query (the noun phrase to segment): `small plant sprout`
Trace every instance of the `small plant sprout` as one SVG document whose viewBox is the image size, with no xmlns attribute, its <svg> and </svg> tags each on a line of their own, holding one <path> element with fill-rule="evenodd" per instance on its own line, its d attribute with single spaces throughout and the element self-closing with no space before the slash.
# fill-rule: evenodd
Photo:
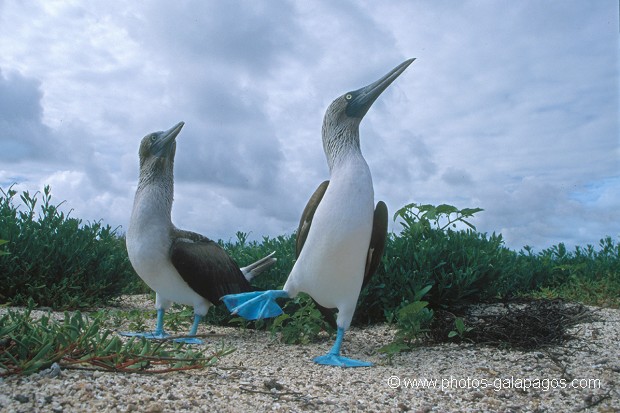
<svg viewBox="0 0 620 413">
<path fill-rule="evenodd" d="M 473 327 L 466 326 L 462 318 L 458 317 L 455 320 L 455 330 L 450 331 L 448 334 L 448 338 L 453 338 L 457 337 L 461 340 L 464 340 L 467 333 L 473 330 Z"/>
<path fill-rule="evenodd" d="M 424 335 L 429 329 L 430 324 L 433 318 L 433 310 L 427 308 L 429 302 L 420 300 L 432 289 L 432 284 L 427 286 L 416 292 L 412 303 L 407 304 L 398 311 L 397 322 L 397 326 L 398 330 L 394 341 L 378 350 L 388 355 L 390 359 L 396 354 L 403 351 L 409 351 Z"/>
</svg>

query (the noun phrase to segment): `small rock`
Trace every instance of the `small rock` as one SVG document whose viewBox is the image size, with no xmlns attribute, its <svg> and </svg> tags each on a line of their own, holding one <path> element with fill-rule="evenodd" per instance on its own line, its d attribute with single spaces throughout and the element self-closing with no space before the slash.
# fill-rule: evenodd
<svg viewBox="0 0 620 413">
<path fill-rule="evenodd" d="M 17 394 L 19 395 L 15 395 L 14 398 L 15 400 L 21 403 L 26 403 L 29 401 L 29 397 L 25 395 L 21 394 Z"/>
<path fill-rule="evenodd" d="M 51 378 L 55 378 L 59 376 L 61 373 L 61 368 L 59 364 L 55 362 L 47 369 L 42 372 L 41 371 L 41 376 L 46 376 Z"/>
<path fill-rule="evenodd" d="M 144 413 L 160 413 L 164 411 L 164 407 L 159 404 L 155 403 L 152 403 L 148 405 L 144 411 L 146 412 Z"/>
<path fill-rule="evenodd" d="M 264 386 L 268 389 L 270 390 L 274 390 L 274 389 L 279 391 L 283 389 L 284 387 L 282 384 L 278 383 L 275 379 L 271 379 L 264 382 Z"/>
<path fill-rule="evenodd" d="M 482 392 L 478 391 L 475 391 L 471 393 L 468 398 L 471 401 L 479 400 L 483 398 L 484 398 L 484 394 Z"/>
</svg>

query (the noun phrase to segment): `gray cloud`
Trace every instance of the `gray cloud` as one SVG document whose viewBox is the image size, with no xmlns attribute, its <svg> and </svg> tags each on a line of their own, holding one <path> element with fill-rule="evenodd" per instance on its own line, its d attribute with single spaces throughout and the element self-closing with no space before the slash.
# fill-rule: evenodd
<svg viewBox="0 0 620 413">
<path fill-rule="evenodd" d="M 617 4 L 573 1 L 558 3 L 522 2 L 517 4 L 466 2 L 456 4 L 401 2 L 293 2 L 261 3 L 233 2 L 131 3 L 114 1 L 106 3 L 38 4 L 3 3 L 0 13 L 0 68 L 0 121 L 5 132 L 0 137 L 0 183 L 17 179 L 21 188 L 35 190 L 49 182 L 56 195 L 84 219 L 104 219 L 114 225 L 127 224 L 137 177 L 137 150 L 141 136 L 183 120 L 187 123 L 178 141 L 174 222 L 216 238 L 230 239 L 238 229 L 259 237 L 293 231 L 308 196 L 328 174 L 321 145 L 321 121 L 327 105 L 340 94 L 372 82 L 408 57 L 419 58 L 376 102 L 361 124 L 362 149 L 373 173 L 376 197 L 386 201 L 392 212 L 407 202 L 442 203 L 486 209 L 473 221 L 481 231 L 502 232 L 512 248 L 529 244 L 540 248 L 564 240 L 570 245 L 595 242 L 605 234 L 619 235 L 619 154 L 617 18 Z"/>
<path fill-rule="evenodd" d="M 50 138 L 52 131 L 42 123 L 42 114 L 43 110 L 41 104 L 42 93 L 40 89 L 40 82 L 33 78 L 26 77 L 16 72 L 6 74 L 0 69 L 0 144 L 3 148 L 0 152 L 0 159 L 6 162 L 16 162 L 23 159 L 42 159 L 49 156 L 51 152 Z"/>
<path fill-rule="evenodd" d="M 449 168 L 442 174 L 441 178 L 448 184 L 452 186 L 471 186 L 473 183 L 473 179 L 467 171 L 453 168 Z"/>
</svg>

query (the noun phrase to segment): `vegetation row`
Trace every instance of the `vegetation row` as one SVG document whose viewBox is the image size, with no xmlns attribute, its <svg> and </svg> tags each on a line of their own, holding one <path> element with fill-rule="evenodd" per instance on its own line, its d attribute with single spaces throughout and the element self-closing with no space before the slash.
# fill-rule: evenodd
<svg viewBox="0 0 620 413">
<path fill-rule="evenodd" d="M 537 252 L 526 246 L 518 252 L 507 248 L 500 234 L 479 233 L 468 220 L 482 210 L 478 208 L 459 209 L 449 205 L 429 205 L 409 204 L 397 211 L 394 217 L 402 225 L 399 233 L 390 233 L 381 265 L 369 284 L 361 293 L 354 319 L 355 326 L 383 322 L 396 323 L 403 332 L 422 331 L 431 322 L 435 311 L 451 311 L 470 303 L 501 301 L 524 296 L 554 298 L 558 297 L 587 304 L 614 307 L 620 307 L 620 244 L 608 236 L 601 239 L 597 247 L 589 245 L 569 251 L 562 243 Z M 0 191 L 0 305 L 47 307 L 54 310 L 96 309 L 106 306 L 121 295 L 151 292 L 134 272 L 128 259 L 122 232 L 100 222 L 85 222 L 61 211 L 60 204 L 52 204 L 50 187 L 46 186 L 42 193 L 18 193 L 11 188 Z M 247 233 L 237 232 L 236 239 L 219 242 L 242 267 L 274 251 L 278 260 L 276 265 L 253 281 L 258 289 L 282 288 L 294 263 L 295 234 L 264 238 L 259 241 L 249 241 Z M 260 323 L 254 327 L 266 326 L 279 333 L 285 342 L 309 342 L 329 327 L 308 297 L 302 295 L 285 303 L 285 314 L 274 320 Z M 210 311 L 206 322 L 223 325 L 233 323 L 249 325 L 233 317 L 220 305 Z M 467 329 L 458 318 L 451 336 L 462 336 Z M 16 325 L 15 316 L 5 316 L 0 324 L 0 334 L 11 319 Z M 189 322 L 192 312 L 182 310 Z"/>
</svg>

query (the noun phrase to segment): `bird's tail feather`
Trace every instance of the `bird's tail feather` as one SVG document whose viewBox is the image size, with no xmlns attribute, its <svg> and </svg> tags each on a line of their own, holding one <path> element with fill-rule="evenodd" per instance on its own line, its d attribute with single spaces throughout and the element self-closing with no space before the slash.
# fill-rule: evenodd
<svg viewBox="0 0 620 413">
<path fill-rule="evenodd" d="M 277 258 L 273 258 L 275 251 L 267 256 L 249 265 L 241 268 L 241 272 L 242 272 L 247 281 L 251 281 L 255 277 L 267 269 L 274 264 L 277 260 Z"/>
</svg>

